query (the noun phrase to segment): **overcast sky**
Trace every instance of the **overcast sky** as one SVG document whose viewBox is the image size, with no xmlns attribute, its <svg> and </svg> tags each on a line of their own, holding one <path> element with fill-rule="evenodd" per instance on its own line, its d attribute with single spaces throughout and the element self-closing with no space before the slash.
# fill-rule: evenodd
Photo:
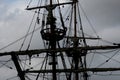
<svg viewBox="0 0 120 80">
<path fill-rule="evenodd" d="M 120 34 L 119 30 L 120 28 L 120 11 L 119 9 L 120 5 L 120 1 L 118 0 L 88 0 L 80 0 L 82 6 L 85 12 L 93 26 L 96 31 L 98 35 L 104 39 L 111 40 L 109 41 L 119 42 L 119 37 L 116 35 Z M 33 13 L 25 10 L 25 9 L 29 1 L 30 0 L 0 0 L 0 33 L 0 46 L 1 48 L 11 42 L 17 39 L 18 39 L 24 35 L 25 35 L 26 32 L 29 26 L 31 18 L 29 17 L 31 17 L 30 13 Z M 85 23 L 87 22 L 82 22 Z"/>
<path fill-rule="evenodd" d="M 88 0 L 90 1 L 86 0 L 79 0 L 81 1 L 81 5 L 82 5 L 85 11 L 89 18 L 95 29 L 99 35 L 100 36 L 103 38 L 114 41 L 118 41 L 119 43 L 120 39 L 117 35 L 120 34 L 120 11 L 119 7 L 120 9 L 120 0 Z"/>
<path fill-rule="evenodd" d="M 80 0 L 82 7 L 87 15 L 94 28 L 99 36 L 106 40 L 113 42 L 115 42 L 120 43 L 120 23 L 120 0 Z M 0 48 L 1 48 L 16 40 L 25 35 L 26 32 L 29 26 L 31 18 L 31 14 L 33 13 L 32 11 L 30 15 L 30 12 L 25 10 L 25 9 L 27 5 L 29 0 L 0 0 Z M 10 76 L 10 78 L 12 74 L 8 74 L 10 73 L 9 71 L 7 75 L 3 76 L 1 76 L 2 74 L 6 74 L 7 70 L 11 70 L 7 68 L 4 68 L 4 67 L 0 69 L 0 75 L 0 80 L 6 80 L 5 76 Z M 20 45 L 18 46 L 12 46 L 2 51 L 10 50 L 9 51 L 15 50 L 15 49 L 19 50 Z M 38 48 L 42 45 L 40 44 L 36 46 L 36 45 L 39 41 L 39 39 L 35 39 L 37 43 L 32 45 L 35 47 L 33 48 Z M 110 77 L 105 80 L 113 80 L 113 76 L 111 79 Z M 114 78 L 114 80 L 119 80 L 120 78 Z M 93 77 L 94 80 L 98 80 L 98 79 L 95 78 L 97 77 Z M 99 80 L 104 80 L 102 79 L 104 78 L 100 79 L 99 77 Z M 16 71 L 12 70 L 13 73 Z M 87 23 L 85 22 L 84 22 L 82 23 Z M 5 69 L 4 71 L 2 70 Z"/>
</svg>

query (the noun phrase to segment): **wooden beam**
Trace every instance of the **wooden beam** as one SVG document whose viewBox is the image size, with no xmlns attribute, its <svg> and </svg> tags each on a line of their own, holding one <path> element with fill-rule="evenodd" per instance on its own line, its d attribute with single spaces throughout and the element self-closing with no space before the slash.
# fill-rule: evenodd
<svg viewBox="0 0 120 80">
<path fill-rule="evenodd" d="M 92 39 L 90 40 L 102 39 L 100 38 L 88 37 L 75 37 L 67 36 L 64 38 L 71 39 Z"/>
<path fill-rule="evenodd" d="M 25 80 L 25 74 L 22 70 L 19 64 L 17 55 L 11 55 L 13 61 L 17 70 L 18 74 L 18 76 L 19 76 L 21 80 Z"/>
<path fill-rule="evenodd" d="M 40 6 L 28 8 L 25 9 L 27 10 L 31 10 L 43 8 L 47 8 L 51 6 L 49 5 L 45 5 L 47 6 Z M 53 4 L 52 6 L 56 7 L 57 6 L 69 4 L 73 4 L 73 2 L 69 2 L 65 3 Z"/>
<path fill-rule="evenodd" d="M 0 53 L 0 56 L 4 56 L 16 54 L 14 55 L 34 55 L 44 53 L 58 52 L 65 52 L 69 50 L 71 51 L 74 50 L 79 50 L 77 51 L 82 50 L 104 50 L 115 49 L 119 49 L 120 47 L 120 46 L 88 46 L 86 47 L 82 47 L 72 48 L 74 47 L 68 48 L 58 48 L 54 50 L 50 49 L 41 49 L 29 50 L 25 51 L 27 50 L 22 51 L 18 51 L 6 52 Z"/>
<path fill-rule="evenodd" d="M 88 68 L 84 69 L 85 68 L 81 69 L 77 69 L 79 70 L 71 69 L 56 69 L 57 74 L 58 73 L 71 72 L 69 73 L 74 72 L 72 73 L 77 72 L 79 73 L 87 71 L 94 72 L 101 72 L 114 71 L 120 71 L 120 68 Z M 34 70 L 32 71 L 23 71 L 26 73 L 52 73 L 52 70 Z"/>
</svg>

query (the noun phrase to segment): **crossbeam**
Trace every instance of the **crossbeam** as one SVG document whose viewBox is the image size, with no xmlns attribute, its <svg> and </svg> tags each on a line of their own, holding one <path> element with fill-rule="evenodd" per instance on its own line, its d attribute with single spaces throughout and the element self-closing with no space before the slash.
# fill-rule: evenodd
<svg viewBox="0 0 120 80">
<path fill-rule="evenodd" d="M 31 10 L 43 8 L 47 8 L 51 6 L 49 5 L 45 5 L 47 6 L 40 6 L 28 8 L 25 9 L 27 10 Z M 53 4 L 52 6 L 56 7 L 57 6 L 69 4 L 73 4 L 75 2 L 69 2 L 65 3 Z"/>
<path fill-rule="evenodd" d="M 73 37 L 67 36 L 64 38 L 71 39 L 88 39 L 92 40 L 101 39 L 101 38 L 89 37 Z"/>
<path fill-rule="evenodd" d="M 22 51 L 18 51 L 6 52 L 0 53 L 0 56 L 4 56 L 16 54 L 14 55 L 34 55 L 44 53 L 58 52 L 65 52 L 69 50 L 71 51 L 72 50 L 79 50 L 77 51 L 82 50 L 104 50 L 115 49 L 119 49 L 120 47 L 120 46 L 88 46 L 86 47 L 82 47 L 72 48 L 74 47 L 68 48 L 58 48 L 54 50 L 50 49 L 39 49 L 33 50 L 29 50 L 25 51 L 27 50 Z"/>
<path fill-rule="evenodd" d="M 72 73 L 77 72 L 78 72 L 78 73 L 87 71 L 94 72 L 101 72 L 114 71 L 120 71 L 120 68 L 89 68 L 83 69 L 85 68 L 81 69 L 77 69 L 79 70 L 71 69 L 56 69 L 56 72 L 59 73 L 70 72 L 74 72 Z M 34 70 L 32 71 L 23 71 L 26 73 L 52 73 L 52 70 Z"/>
</svg>

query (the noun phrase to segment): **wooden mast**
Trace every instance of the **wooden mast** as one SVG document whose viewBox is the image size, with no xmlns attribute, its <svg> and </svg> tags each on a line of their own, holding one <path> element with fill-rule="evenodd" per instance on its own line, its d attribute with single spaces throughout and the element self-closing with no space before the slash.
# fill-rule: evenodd
<svg viewBox="0 0 120 80">
<path fill-rule="evenodd" d="M 77 0 L 73 0 L 74 4 L 73 3 L 74 8 L 73 13 L 74 11 L 74 38 L 75 38 L 73 42 L 74 43 L 73 46 L 75 48 L 79 47 L 78 46 L 78 40 L 80 39 L 77 39 L 77 17 L 76 19 L 77 15 L 76 16 L 77 12 L 76 10 L 77 4 Z M 77 70 L 78 70 L 79 64 L 79 53 L 77 52 L 74 53 L 76 54 L 72 53 L 74 54 L 73 58 L 74 62 L 74 69 Z M 75 78 L 74 76 L 75 80 L 79 80 L 79 73 L 77 72 L 75 72 Z"/>
<path fill-rule="evenodd" d="M 53 16 L 53 11 L 52 13 L 53 9 L 53 7 L 52 9 L 53 5 L 52 2 L 53 4 L 52 0 L 50 0 L 50 9 L 48 10 L 48 14 L 49 16 L 50 13 L 50 18 L 48 15 L 49 18 L 51 20 L 50 23 L 51 35 L 51 39 L 49 41 L 51 48 L 51 49 L 55 50 L 56 48 L 56 42 L 57 40 L 53 38 L 56 38 L 55 33 L 55 27 L 56 29 L 55 22 L 54 18 L 55 19 Z M 56 71 L 56 52 L 51 52 L 52 62 L 51 61 L 52 69 L 52 78 L 53 80 L 57 80 Z"/>
</svg>

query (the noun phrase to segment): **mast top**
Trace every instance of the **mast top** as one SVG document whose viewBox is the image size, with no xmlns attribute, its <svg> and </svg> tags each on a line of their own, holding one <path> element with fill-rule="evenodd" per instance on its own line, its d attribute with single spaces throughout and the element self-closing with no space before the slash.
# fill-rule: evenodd
<svg viewBox="0 0 120 80">
<path fill-rule="evenodd" d="M 51 5 L 48 5 L 44 6 L 40 6 L 28 8 L 25 9 L 27 10 L 31 10 L 43 8 L 47 8 L 51 6 Z M 52 3 L 52 7 L 56 7 L 61 5 L 72 4 L 75 2 L 69 2 L 65 3 L 53 4 Z"/>
</svg>

